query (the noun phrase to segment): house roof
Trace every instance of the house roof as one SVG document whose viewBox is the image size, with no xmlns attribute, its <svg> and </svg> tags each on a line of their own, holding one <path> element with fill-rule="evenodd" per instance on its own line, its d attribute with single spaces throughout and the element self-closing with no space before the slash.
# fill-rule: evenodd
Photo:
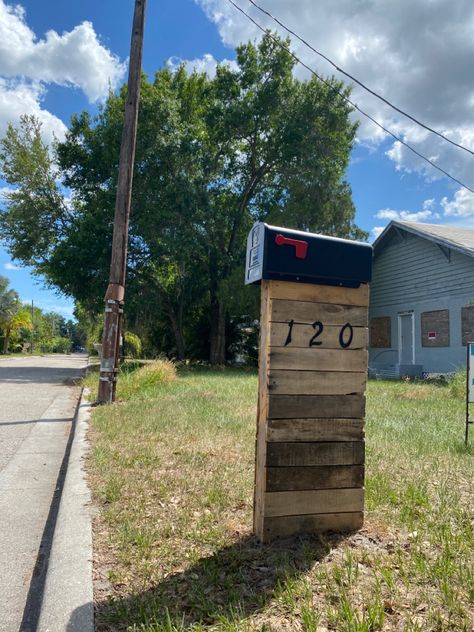
<svg viewBox="0 0 474 632">
<path fill-rule="evenodd" d="M 373 247 L 375 252 L 380 248 L 390 234 L 402 230 L 413 234 L 437 244 L 440 246 L 458 251 L 469 256 L 474 257 L 474 229 L 454 226 L 427 224 L 393 220 L 387 226 L 375 241 Z"/>
</svg>

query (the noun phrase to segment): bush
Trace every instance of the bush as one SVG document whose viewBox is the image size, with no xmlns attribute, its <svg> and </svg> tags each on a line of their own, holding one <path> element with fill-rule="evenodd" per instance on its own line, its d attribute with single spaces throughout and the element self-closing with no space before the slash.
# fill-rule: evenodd
<svg viewBox="0 0 474 632">
<path fill-rule="evenodd" d="M 176 367 L 170 360 L 158 360 L 145 365 L 131 372 L 122 370 L 118 383 L 118 397 L 127 400 L 146 392 L 148 395 L 150 390 L 159 386 L 171 383 L 176 380 Z"/>
<path fill-rule="evenodd" d="M 137 358 L 141 357 L 142 353 L 142 343 L 138 335 L 128 331 L 123 334 L 123 352 L 125 357 Z"/>
<path fill-rule="evenodd" d="M 41 352 L 48 353 L 70 353 L 72 345 L 72 341 L 70 338 L 59 336 L 55 336 L 49 339 L 39 341 L 38 346 Z"/>
<path fill-rule="evenodd" d="M 466 395 L 466 380 L 467 382 L 466 370 L 461 370 L 454 375 L 449 382 L 449 389 L 451 396 L 457 399 L 465 399 Z"/>
</svg>

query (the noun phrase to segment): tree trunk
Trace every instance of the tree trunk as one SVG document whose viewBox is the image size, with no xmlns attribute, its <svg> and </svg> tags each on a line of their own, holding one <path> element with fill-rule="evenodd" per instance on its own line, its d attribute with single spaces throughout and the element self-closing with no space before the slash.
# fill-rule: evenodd
<svg viewBox="0 0 474 632">
<path fill-rule="evenodd" d="M 224 364 L 226 359 L 225 317 L 225 309 L 223 304 L 214 296 L 211 300 L 211 317 L 210 340 L 210 364 Z"/>
<path fill-rule="evenodd" d="M 169 319 L 175 340 L 177 356 L 178 360 L 183 360 L 185 357 L 185 346 L 183 333 L 182 328 L 180 325 L 179 320 L 173 310 L 169 308 L 168 313 Z"/>
<path fill-rule="evenodd" d="M 9 340 L 11 332 L 11 327 L 9 326 L 7 326 L 5 330 L 4 344 L 3 353 L 6 354 L 8 353 L 9 347 Z"/>
</svg>

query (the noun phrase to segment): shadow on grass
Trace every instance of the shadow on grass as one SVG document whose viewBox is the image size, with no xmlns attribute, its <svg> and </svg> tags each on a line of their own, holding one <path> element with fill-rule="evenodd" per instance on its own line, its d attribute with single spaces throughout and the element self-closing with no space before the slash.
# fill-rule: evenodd
<svg viewBox="0 0 474 632">
<path fill-rule="evenodd" d="M 96 605 L 96 631 L 125 630 L 129 626 L 148 626 L 152 630 L 172 632 L 196 628 L 203 629 L 221 622 L 237 622 L 262 608 L 272 599 L 284 594 L 286 590 L 297 591 L 295 581 L 318 561 L 322 560 L 337 543 L 348 535 L 335 534 L 327 537 L 307 536 L 283 540 L 269 545 L 261 546 L 254 537 L 246 537 L 234 544 L 223 548 L 208 557 L 203 557 L 186 570 L 172 574 L 149 590 L 123 598 L 110 599 Z"/>
</svg>

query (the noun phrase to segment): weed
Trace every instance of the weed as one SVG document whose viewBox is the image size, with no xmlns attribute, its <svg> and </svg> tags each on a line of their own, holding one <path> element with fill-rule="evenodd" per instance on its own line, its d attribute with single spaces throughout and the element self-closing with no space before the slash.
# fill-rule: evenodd
<svg viewBox="0 0 474 632">
<path fill-rule="evenodd" d="M 93 446 L 89 460 L 90 481 L 99 511 L 94 534 L 96 576 L 112 587 L 99 593 L 96 610 L 97 630 L 147 632 L 262 632 L 331 630 L 341 632 L 473 630 L 474 624 L 474 524 L 472 520 L 474 461 L 472 448 L 462 449 L 464 401 L 452 395 L 453 384 L 370 382 L 367 401 L 366 526 L 359 535 L 296 539 L 261 548 L 251 536 L 257 378 L 254 371 L 216 370 L 204 367 L 179 369 L 177 377 L 155 379 L 136 364 L 119 378 L 119 405 L 94 409 L 90 435 Z M 97 375 L 87 378 L 94 391 Z"/>
</svg>

